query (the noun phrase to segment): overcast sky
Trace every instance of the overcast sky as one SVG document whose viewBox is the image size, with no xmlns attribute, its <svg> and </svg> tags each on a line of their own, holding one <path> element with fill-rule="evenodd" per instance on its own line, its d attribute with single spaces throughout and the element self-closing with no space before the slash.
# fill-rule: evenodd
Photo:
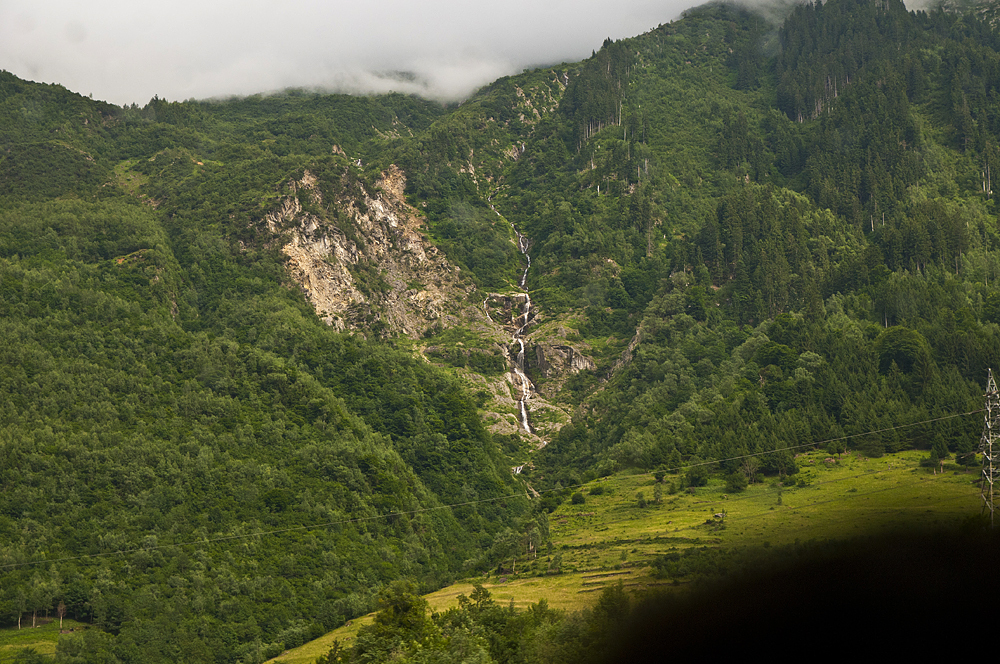
<svg viewBox="0 0 1000 664">
<path fill-rule="evenodd" d="M 607 38 L 631 37 L 679 17 L 683 10 L 702 2 L 695 0 L 511 0 L 479 4 L 470 0 L 194 0 L 148 2 L 129 0 L 0 0 L 0 67 L 28 80 L 59 83 L 78 93 L 118 104 L 145 104 L 154 94 L 172 100 L 268 92 L 291 86 L 363 91 L 394 89 L 407 92 L 419 90 L 386 75 L 404 70 L 416 74 L 425 94 L 442 98 L 458 98 L 498 77 L 532 66 L 584 59 Z"/>
</svg>

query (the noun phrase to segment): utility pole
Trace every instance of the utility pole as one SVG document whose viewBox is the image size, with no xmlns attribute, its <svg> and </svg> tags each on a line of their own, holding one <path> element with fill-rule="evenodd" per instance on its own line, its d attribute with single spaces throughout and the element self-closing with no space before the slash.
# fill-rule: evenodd
<svg viewBox="0 0 1000 664">
<path fill-rule="evenodd" d="M 989 369 L 985 401 L 984 427 L 979 450 L 983 454 L 981 483 L 982 515 L 988 508 L 990 515 L 990 527 L 994 527 L 994 481 L 1000 473 L 1000 429 L 1000 394 L 992 374 L 992 369 Z"/>
</svg>

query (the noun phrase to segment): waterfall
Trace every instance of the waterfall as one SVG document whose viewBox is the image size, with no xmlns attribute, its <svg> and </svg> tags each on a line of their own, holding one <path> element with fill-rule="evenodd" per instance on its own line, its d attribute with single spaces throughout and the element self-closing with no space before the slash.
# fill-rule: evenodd
<svg viewBox="0 0 1000 664">
<path fill-rule="evenodd" d="M 511 362 L 514 381 L 519 390 L 520 396 L 517 401 L 521 427 L 526 432 L 533 433 L 529 418 L 527 403 L 534 391 L 534 385 L 525 373 L 524 366 L 525 346 L 523 337 L 525 329 L 528 327 L 531 310 L 531 299 L 526 287 L 528 272 L 531 266 L 531 260 L 528 251 L 531 242 L 524 236 L 508 221 L 516 236 L 518 249 L 526 259 L 526 265 L 523 271 L 518 285 L 522 292 L 513 297 L 523 297 L 523 304 L 521 308 L 521 314 L 514 319 L 515 330 L 512 336 L 511 349 L 516 345 L 518 349 Z M 494 297 L 511 297 L 498 294 L 490 294 L 482 304 L 488 318 L 492 321 L 487 306 L 488 301 Z M 497 216 L 504 219 L 493 205 L 490 197 L 488 203 Z"/>
</svg>

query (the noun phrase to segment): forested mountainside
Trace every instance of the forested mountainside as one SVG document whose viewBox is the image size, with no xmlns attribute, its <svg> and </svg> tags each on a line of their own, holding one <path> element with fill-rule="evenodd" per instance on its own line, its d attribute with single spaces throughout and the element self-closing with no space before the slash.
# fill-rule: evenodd
<svg viewBox="0 0 1000 664">
<path fill-rule="evenodd" d="M 250 661 L 323 632 L 368 609 L 379 586 L 404 576 L 434 588 L 466 571 L 491 564 L 512 534 L 537 531 L 524 487 L 510 473 L 503 446 L 483 425 L 474 397 L 447 373 L 388 343 L 340 333 L 317 316 L 286 268 L 277 213 L 297 200 L 287 187 L 315 172 L 316 189 L 345 207 L 378 203 L 374 183 L 330 147 L 336 142 L 344 151 L 384 133 L 418 131 L 444 109 L 410 98 L 295 97 L 181 106 L 153 100 L 145 109 L 111 108 L 53 86 L 27 83 L 2 74 L 2 201 L 0 209 L 0 302 L 2 310 L 0 549 L 0 609 L 8 625 L 52 613 L 61 602 L 71 616 L 102 626 L 108 637 L 88 634 L 80 649 L 129 661 Z M 304 207 L 318 209 L 318 198 L 301 186 Z"/>
<path fill-rule="evenodd" d="M 795 472 L 795 449 L 812 444 L 859 446 L 867 456 L 912 447 L 975 464 L 979 403 L 987 368 L 997 366 L 1000 313 L 997 214 L 992 178 L 1000 159 L 1000 41 L 981 10 L 909 12 L 896 0 L 832 0 L 795 7 L 780 25 L 733 5 L 708 5 L 636 38 L 606 43 L 589 59 L 499 79 L 459 105 L 446 106 L 406 96 L 356 97 L 299 92 L 228 100 L 117 107 L 0 72 L 0 575 L 0 616 L 9 625 L 64 606 L 69 615 L 99 626 L 61 647 L 60 661 L 257 662 L 370 609 L 381 586 L 405 577 L 427 589 L 520 555 L 546 541 L 546 513 L 563 493 L 532 494 L 625 469 L 676 471 L 699 461 L 683 478 L 693 486 L 720 472 L 735 486 Z"/>
<path fill-rule="evenodd" d="M 997 146 L 995 68 L 999 63 L 995 31 L 972 16 L 939 11 L 908 13 L 900 3 L 832 2 L 797 7 L 778 30 L 734 9 L 700 10 L 629 43 L 633 72 L 621 103 L 624 126 L 649 128 L 645 142 L 630 132 L 587 144 L 614 184 L 635 192 L 620 198 L 633 209 L 647 201 L 659 230 L 657 250 L 615 256 L 603 300 L 586 309 L 586 327 L 618 319 L 621 339 L 634 332 L 639 341 L 632 362 L 613 374 L 605 388 L 583 401 L 577 416 L 542 453 L 542 469 L 564 481 L 624 466 L 678 466 L 693 459 L 728 459 L 773 450 L 758 460 L 723 461 L 717 471 L 753 479 L 760 473 L 794 473 L 793 447 L 976 410 L 988 367 L 996 365 L 996 220 L 992 182 Z M 916 445 L 973 464 L 979 424 L 974 416 L 889 431 L 852 442 L 869 455 Z M 634 142 L 659 166 L 646 181 L 627 158 Z M 670 90 L 686 77 L 699 79 L 671 98 Z M 623 227 L 638 247 L 642 224 Z M 652 265 L 657 256 L 669 266 L 656 272 Z"/>
</svg>

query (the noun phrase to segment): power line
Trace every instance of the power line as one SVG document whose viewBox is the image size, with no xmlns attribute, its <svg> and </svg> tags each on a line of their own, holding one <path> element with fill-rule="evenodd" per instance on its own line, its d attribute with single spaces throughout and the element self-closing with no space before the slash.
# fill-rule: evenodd
<svg viewBox="0 0 1000 664">
<path fill-rule="evenodd" d="M 833 438 L 772 450 L 730 457 L 723 459 L 706 461 L 695 464 L 688 464 L 681 468 L 693 467 L 703 465 L 709 465 L 726 461 L 737 460 L 785 451 L 819 446 L 831 443 L 905 428 L 938 422 L 979 413 L 985 409 L 979 409 L 973 411 L 945 416 L 917 422 L 897 425 L 880 429 Z"/>
<path fill-rule="evenodd" d="M 358 517 L 249 533 L 196 539 L 180 542 L 135 547 L 113 551 L 7 564 L 0 565 L 0 571 L 24 567 L 128 555 L 141 552 L 208 544 L 245 539 L 260 538 L 287 533 L 327 528 L 375 521 L 403 516 L 408 516 L 524 497 L 524 493 L 519 493 L 404 511 L 393 512 L 365 517 Z M 687 468 L 713 464 L 822 445 L 834 442 L 972 415 L 984 411 L 979 410 L 951 415 L 854 434 L 777 449 L 684 465 L 668 470 L 674 472 Z M 537 493 L 542 494 L 583 487 L 585 483 L 558 488 L 545 489 Z M 617 481 L 651 475 L 651 471 L 629 475 L 621 475 L 611 479 Z"/>
</svg>

